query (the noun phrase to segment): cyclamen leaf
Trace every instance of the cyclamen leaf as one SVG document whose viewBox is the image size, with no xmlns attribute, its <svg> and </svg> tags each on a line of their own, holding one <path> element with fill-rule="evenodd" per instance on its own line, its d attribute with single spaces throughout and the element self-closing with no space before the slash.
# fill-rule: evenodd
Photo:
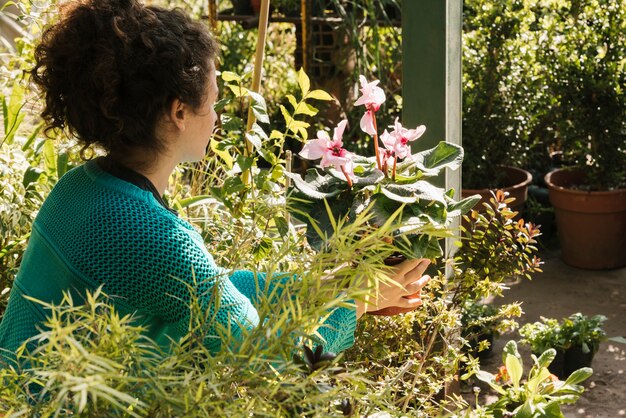
<svg viewBox="0 0 626 418">
<path fill-rule="evenodd" d="M 298 174 L 286 172 L 284 174 L 293 181 L 293 185 L 300 191 L 307 196 L 311 198 L 319 200 L 332 197 L 340 193 L 341 192 L 340 188 L 330 192 L 323 192 L 319 190 L 320 183 L 316 182 L 308 182 L 304 180 Z"/>
<path fill-rule="evenodd" d="M 455 217 L 460 216 L 470 211 L 481 199 L 480 195 L 475 195 L 465 198 L 460 201 L 452 203 L 448 207 L 448 217 Z"/>
<path fill-rule="evenodd" d="M 446 202 L 444 195 L 444 189 L 436 187 L 425 181 L 418 181 L 414 183 L 404 184 L 393 184 L 385 185 L 384 188 L 391 193 L 405 198 L 413 197 L 413 201 L 404 200 L 405 203 L 413 203 L 418 199 L 422 199 L 430 201 L 437 201 L 445 204 Z M 392 198 L 394 197 L 388 196 L 388 197 Z"/>
<path fill-rule="evenodd" d="M 436 147 L 417 153 L 414 157 L 416 166 L 420 169 L 432 175 L 438 173 L 441 169 L 448 168 L 454 170 L 461 166 L 463 158 L 463 148 L 458 145 L 441 141 Z"/>
</svg>

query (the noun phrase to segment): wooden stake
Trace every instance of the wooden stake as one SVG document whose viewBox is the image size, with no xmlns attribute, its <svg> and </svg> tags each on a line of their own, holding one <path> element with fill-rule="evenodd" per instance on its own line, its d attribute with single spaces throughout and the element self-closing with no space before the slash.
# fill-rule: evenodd
<svg viewBox="0 0 626 418">
<path fill-rule="evenodd" d="M 260 89 L 260 83 L 262 72 L 264 56 L 264 50 L 266 42 L 266 38 L 269 16 L 269 12 L 270 0 L 261 0 L 261 5 L 258 28 L 258 36 L 255 57 L 252 83 L 251 90 L 258 93 Z M 247 120 L 246 133 L 250 131 L 255 121 L 255 117 L 250 103 L 248 110 L 248 116 Z M 247 169 L 242 175 L 242 180 L 245 185 L 250 185 L 250 169 Z M 252 155 L 253 148 L 252 144 L 246 139 L 245 155 L 248 156 Z"/>
</svg>

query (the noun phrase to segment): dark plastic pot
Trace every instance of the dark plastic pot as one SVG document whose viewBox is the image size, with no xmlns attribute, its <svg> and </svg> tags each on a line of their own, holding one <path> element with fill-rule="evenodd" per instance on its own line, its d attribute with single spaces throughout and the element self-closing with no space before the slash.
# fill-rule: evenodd
<svg viewBox="0 0 626 418">
<path fill-rule="evenodd" d="M 473 356 L 483 360 L 491 356 L 493 352 L 494 334 L 492 331 L 484 331 L 476 335 L 471 339 L 469 341 L 470 349 L 469 347 L 470 352 Z M 489 343 L 489 348 L 479 352 L 478 349 L 480 342 L 486 339 Z"/>
<path fill-rule="evenodd" d="M 565 377 L 569 376 L 573 372 L 581 368 L 586 367 L 590 367 L 595 353 L 592 350 L 587 353 L 584 353 L 582 346 L 572 346 L 566 350 L 564 357 L 564 367 Z"/>
</svg>

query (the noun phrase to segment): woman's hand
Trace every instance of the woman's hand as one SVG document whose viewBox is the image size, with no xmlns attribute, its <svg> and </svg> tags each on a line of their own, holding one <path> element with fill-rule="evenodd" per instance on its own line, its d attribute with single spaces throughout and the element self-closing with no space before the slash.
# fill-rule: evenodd
<svg viewBox="0 0 626 418">
<path fill-rule="evenodd" d="M 427 275 L 423 275 L 430 262 L 428 259 L 417 259 L 413 260 L 407 260 L 395 266 L 388 283 L 380 283 L 377 294 L 373 295 L 366 301 L 356 301 L 357 309 L 357 319 L 366 312 L 380 310 L 389 307 L 397 307 L 414 309 L 421 305 L 421 290 L 431 277 Z"/>
</svg>

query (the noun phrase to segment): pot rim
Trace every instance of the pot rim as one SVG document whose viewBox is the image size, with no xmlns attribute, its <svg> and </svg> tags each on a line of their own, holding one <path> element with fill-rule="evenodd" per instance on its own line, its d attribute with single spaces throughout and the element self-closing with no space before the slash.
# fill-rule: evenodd
<svg viewBox="0 0 626 418">
<path fill-rule="evenodd" d="M 479 194 L 482 190 L 482 192 L 490 190 L 496 190 L 500 189 L 506 191 L 516 191 L 524 188 L 528 186 L 532 181 L 532 174 L 528 171 L 518 167 L 508 166 L 501 166 L 506 171 L 520 174 L 520 176 L 524 175 L 524 180 L 513 185 L 507 187 L 497 188 L 488 188 L 476 189 L 462 188 L 463 192 L 469 195 L 474 194 Z"/>
<path fill-rule="evenodd" d="M 622 188 L 623 189 L 605 190 L 600 191 L 582 190 L 574 189 L 553 183 L 553 176 L 563 173 L 569 173 L 575 176 L 584 177 L 584 172 L 579 169 L 558 168 L 551 171 L 544 176 L 544 180 L 548 188 L 549 189 L 564 193 L 575 195 L 595 195 L 600 196 L 604 195 L 606 196 L 622 194 L 626 194 L 626 189 Z"/>
</svg>

